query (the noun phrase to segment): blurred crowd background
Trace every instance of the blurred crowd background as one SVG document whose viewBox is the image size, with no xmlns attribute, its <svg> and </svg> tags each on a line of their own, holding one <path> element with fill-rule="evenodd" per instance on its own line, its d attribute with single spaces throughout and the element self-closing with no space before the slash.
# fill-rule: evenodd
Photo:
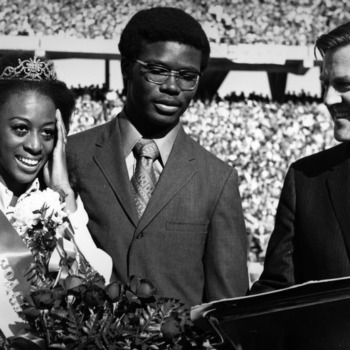
<svg viewBox="0 0 350 350">
<path fill-rule="evenodd" d="M 143 8 L 153 6 L 175 6 L 189 12 L 201 23 L 211 42 L 233 44 L 253 44 L 257 43 L 295 45 L 302 45 L 313 44 L 317 36 L 350 19 L 350 2 L 346 0 L 191 0 L 176 0 L 176 6 L 173 0 L 73 0 L 0 0 L 0 34 L 11 35 L 50 35 L 71 36 L 81 38 L 98 38 L 111 39 L 118 38 L 122 29 L 132 14 Z"/>
<path fill-rule="evenodd" d="M 203 146 L 229 164 L 237 168 L 240 179 L 240 188 L 250 245 L 249 262 L 263 261 L 268 240 L 274 225 L 274 218 L 285 174 L 291 162 L 303 156 L 320 151 L 335 144 L 333 138 L 331 120 L 320 98 L 302 93 L 298 95 L 286 95 L 282 103 L 273 102 L 266 97 L 253 94 L 246 96 L 233 93 L 225 97 L 216 96 L 210 100 L 194 100 L 183 118 L 186 130 Z M 192 14 L 202 25 L 212 43 L 223 44 L 256 44 L 313 45 L 317 37 L 338 25 L 350 20 L 350 1 L 338 0 L 177 0 L 175 5 L 173 0 L 88 0 L 0 0 L 0 35 L 16 35 L 29 36 L 34 35 L 90 38 L 117 39 L 129 17 L 142 8 L 153 6 L 176 6 Z M 74 91 L 78 102 L 69 133 L 75 133 L 108 121 L 121 110 L 125 96 L 120 91 L 109 91 L 103 86 L 75 86 Z"/>
</svg>

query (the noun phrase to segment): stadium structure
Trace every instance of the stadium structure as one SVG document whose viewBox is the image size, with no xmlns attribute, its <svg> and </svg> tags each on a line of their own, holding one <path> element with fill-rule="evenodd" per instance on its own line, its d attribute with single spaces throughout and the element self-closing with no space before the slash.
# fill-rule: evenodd
<svg viewBox="0 0 350 350">
<path fill-rule="evenodd" d="M 284 97 L 288 73 L 303 75 L 312 67 L 320 65 L 320 57 L 315 57 L 313 46 L 295 46 L 264 44 L 239 44 L 235 45 L 225 44 L 215 44 L 211 43 L 211 59 L 207 70 L 201 80 L 198 90 L 198 97 L 203 99 L 210 98 L 215 94 L 231 70 L 252 71 L 263 71 L 267 72 L 272 99 L 277 102 L 282 101 Z M 103 59 L 105 63 L 105 85 L 108 90 L 110 83 L 110 60 L 120 60 L 120 54 L 116 44 L 117 40 L 99 39 L 63 38 L 55 36 L 14 36 L 5 35 L 0 36 L 1 44 L 0 55 L 5 55 L 18 50 L 26 52 L 34 52 L 39 56 L 44 56 L 49 59 L 63 59 L 78 58 Z"/>
</svg>

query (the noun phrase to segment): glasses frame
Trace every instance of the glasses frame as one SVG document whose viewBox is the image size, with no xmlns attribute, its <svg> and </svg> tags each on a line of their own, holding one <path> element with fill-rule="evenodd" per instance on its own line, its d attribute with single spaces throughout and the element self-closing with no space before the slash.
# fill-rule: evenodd
<svg viewBox="0 0 350 350">
<path fill-rule="evenodd" d="M 145 79 L 149 82 L 157 85 L 161 85 L 165 83 L 169 78 L 170 76 L 174 76 L 176 79 L 178 87 L 183 91 L 193 91 L 197 86 L 202 73 L 193 71 L 185 70 L 187 69 L 177 70 L 173 70 L 165 66 L 161 65 L 158 65 L 168 71 L 168 75 L 167 73 L 165 80 L 162 82 L 158 82 L 154 81 L 151 79 L 146 75 L 145 74 Z M 181 77 L 180 78 L 180 73 L 185 71 L 190 72 L 198 75 L 197 76 L 196 82 L 193 88 L 183 89 L 178 82 Z M 139 63 L 143 68 L 149 69 L 149 66 L 157 66 L 157 64 L 149 63 L 143 61 L 135 58 L 135 62 Z"/>
</svg>

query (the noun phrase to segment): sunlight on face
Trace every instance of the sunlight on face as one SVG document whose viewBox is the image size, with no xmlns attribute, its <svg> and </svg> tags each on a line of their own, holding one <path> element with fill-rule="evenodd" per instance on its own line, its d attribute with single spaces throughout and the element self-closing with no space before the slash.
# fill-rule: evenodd
<svg viewBox="0 0 350 350">
<path fill-rule="evenodd" d="M 343 142 L 350 141 L 350 44 L 342 47 L 337 48 L 326 53 L 324 58 L 321 79 L 325 90 L 324 97 L 324 101 L 334 121 L 334 136 L 336 140 Z"/>
</svg>

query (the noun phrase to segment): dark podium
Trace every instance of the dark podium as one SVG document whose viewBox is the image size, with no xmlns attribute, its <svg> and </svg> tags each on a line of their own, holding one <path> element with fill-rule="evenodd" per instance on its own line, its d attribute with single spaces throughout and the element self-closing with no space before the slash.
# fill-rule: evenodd
<svg viewBox="0 0 350 350">
<path fill-rule="evenodd" d="M 225 299 L 194 307 L 191 311 L 191 316 L 195 324 L 201 328 L 206 329 L 211 328 L 218 336 L 218 344 L 212 344 L 216 349 L 249 350 L 317 350 L 350 349 L 350 278 L 310 282 L 277 291 L 251 296 L 229 299 Z"/>
</svg>

